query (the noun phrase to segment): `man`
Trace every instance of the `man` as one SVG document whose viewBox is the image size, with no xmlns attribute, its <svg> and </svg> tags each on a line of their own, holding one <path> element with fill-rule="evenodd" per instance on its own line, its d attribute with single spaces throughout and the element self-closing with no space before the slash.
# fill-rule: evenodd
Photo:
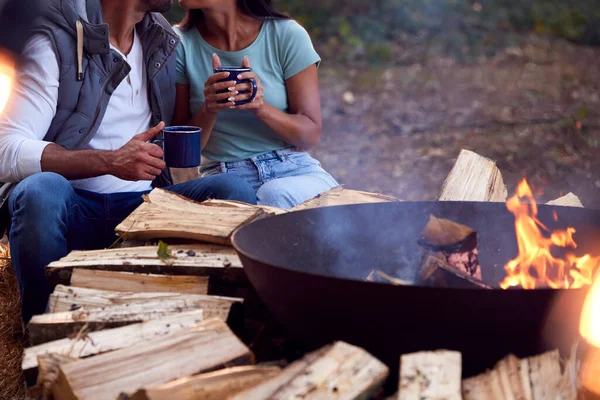
<svg viewBox="0 0 600 400">
<path fill-rule="evenodd" d="M 36 26 L 23 54 L 24 61 L 19 73 L 17 85 L 0 123 L 0 182 L 11 182 L 0 187 L 0 203 L 8 213 L 11 225 L 9 232 L 13 261 L 21 292 L 23 317 L 26 323 L 33 315 L 45 312 L 51 288 L 45 277 L 45 266 L 77 249 L 92 249 L 110 246 L 115 240 L 114 227 L 142 203 L 142 194 L 149 192 L 153 186 L 159 186 L 198 201 L 213 197 L 256 203 L 255 193 L 245 181 L 221 175 L 173 186 L 159 146 L 150 143 L 171 120 L 175 99 L 175 52 L 179 39 L 160 14 L 170 8 L 172 0 L 48 0 L 48 11 Z"/>
</svg>

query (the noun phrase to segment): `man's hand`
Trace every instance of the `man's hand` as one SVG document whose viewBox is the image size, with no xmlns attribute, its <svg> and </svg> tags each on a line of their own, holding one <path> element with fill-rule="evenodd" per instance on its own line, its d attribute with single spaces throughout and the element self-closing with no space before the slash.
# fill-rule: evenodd
<svg viewBox="0 0 600 400">
<path fill-rule="evenodd" d="M 126 144 L 118 150 L 112 152 L 109 162 L 110 162 L 109 168 L 110 174 L 124 180 L 130 181 L 153 180 L 166 168 L 165 162 L 161 159 L 164 154 L 162 149 L 155 144 L 147 143 L 157 136 L 166 127 L 163 121 L 156 126 L 146 131 L 135 136 Z"/>
</svg>

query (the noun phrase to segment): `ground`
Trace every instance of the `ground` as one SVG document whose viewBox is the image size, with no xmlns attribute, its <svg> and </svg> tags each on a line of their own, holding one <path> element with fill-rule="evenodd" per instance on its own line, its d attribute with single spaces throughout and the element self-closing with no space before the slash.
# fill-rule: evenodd
<svg viewBox="0 0 600 400">
<path fill-rule="evenodd" d="M 498 161 L 510 194 L 524 176 L 538 189 L 540 200 L 550 200 L 568 192 L 575 192 L 587 207 L 600 209 L 600 158 L 596 156 L 600 147 L 600 73 L 600 48 L 577 46 L 565 41 L 532 36 L 521 47 L 506 49 L 494 57 L 473 65 L 458 65 L 447 59 L 430 59 L 427 63 L 395 68 L 362 70 L 324 64 L 320 71 L 324 126 L 321 144 L 313 153 L 340 183 L 350 188 L 391 194 L 406 200 L 434 200 L 461 149 L 466 148 Z"/>
</svg>

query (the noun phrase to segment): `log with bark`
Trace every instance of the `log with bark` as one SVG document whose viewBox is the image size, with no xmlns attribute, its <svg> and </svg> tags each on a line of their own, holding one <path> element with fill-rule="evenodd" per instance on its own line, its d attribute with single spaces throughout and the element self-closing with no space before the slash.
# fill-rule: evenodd
<svg viewBox="0 0 600 400">
<path fill-rule="evenodd" d="M 149 246 L 87 251 L 74 251 L 58 261 L 51 263 L 47 268 L 47 274 L 52 283 L 59 284 L 69 284 L 73 268 L 138 273 L 195 276 L 208 276 L 211 281 L 247 282 L 240 259 L 234 249 L 228 246 L 209 244 L 188 244 L 186 245 L 174 245 L 168 246 L 170 258 L 166 261 L 159 258 L 158 253 L 158 246 Z"/>
<path fill-rule="evenodd" d="M 481 156 L 471 151 L 463 149 L 460 154 L 454 166 L 443 184 L 441 192 L 438 198 L 441 201 L 465 201 L 498 202 L 506 202 L 508 194 L 502 175 L 495 162 L 487 158 Z"/>
<path fill-rule="evenodd" d="M 227 206 L 222 207 L 203 205 L 176 194 L 160 189 L 154 189 L 149 195 L 145 196 L 143 204 L 116 227 L 116 232 L 124 240 L 143 240 L 169 238 L 188 239 L 218 244 L 231 245 L 230 239 L 233 232 L 238 228 L 254 220 L 266 216 L 265 212 L 258 208 L 231 207 Z"/>
<path fill-rule="evenodd" d="M 120 400 L 160 400 L 164 399 L 175 400 L 221 400 L 226 399 L 242 391 L 255 386 L 265 381 L 276 377 L 281 371 L 280 367 L 272 366 L 249 366 L 247 367 L 235 367 L 196 376 L 185 378 L 159 386 L 142 389 L 130 396 L 122 396 Z"/>
<path fill-rule="evenodd" d="M 457 400 L 461 399 L 461 388 L 462 358 L 460 352 L 448 351 L 437 351 L 435 352 L 426 352 L 409 354 L 401 356 L 400 365 L 400 374 L 398 400 Z"/>
<path fill-rule="evenodd" d="M 22 364 L 22 370 L 26 372 L 38 368 L 38 357 L 48 354 L 57 354 L 77 359 L 138 345 L 140 342 L 170 335 L 183 329 L 195 326 L 203 321 L 203 310 L 178 313 L 154 320 L 111 329 L 107 329 L 94 332 L 89 332 L 84 328 L 74 337 L 62 339 L 31 347 L 25 349 Z"/>
<path fill-rule="evenodd" d="M 90 308 L 112 306 L 133 303 L 143 303 L 161 300 L 186 300 L 197 302 L 204 311 L 206 318 L 216 317 L 221 319 L 226 320 L 232 306 L 243 301 L 241 298 L 200 295 L 187 295 L 176 293 L 140 293 L 107 291 L 73 287 L 58 285 L 50 296 L 49 305 L 49 309 L 51 313 L 56 313 L 70 311 L 74 311 L 82 307 L 86 307 Z"/>
<path fill-rule="evenodd" d="M 136 346 L 114 351 L 89 358 L 61 365 L 58 379 L 53 388 L 53 393 L 56 400 L 90 399 L 97 400 L 114 400 L 122 393 L 133 393 L 142 388 L 152 385 L 158 385 L 200 373 L 218 369 L 228 365 L 242 365 L 253 362 L 253 356 L 249 349 L 235 336 L 223 321 L 215 319 L 202 322 L 198 326 L 184 329 L 169 336 L 143 342 Z"/>
<path fill-rule="evenodd" d="M 302 398 L 306 400 L 332 398 L 339 400 L 366 398 L 380 387 L 389 373 L 388 367 L 362 349 L 343 342 L 337 342 L 333 346 L 329 346 L 291 365 L 280 374 L 252 388 L 231 397 L 232 400 L 244 400 L 265 399 L 278 400 Z"/>
<path fill-rule="evenodd" d="M 83 307 L 73 311 L 45 314 L 34 316 L 28 324 L 30 342 L 33 346 L 75 335 L 84 328 L 89 332 L 119 327 L 136 323 L 160 319 L 173 314 L 196 310 L 203 310 L 205 318 L 218 316 L 222 320 L 226 320 L 233 302 L 228 300 L 220 301 L 211 300 L 207 301 L 203 298 L 195 298 L 191 295 L 186 295 L 185 298 L 156 300 L 101 307 Z"/>
<path fill-rule="evenodd" d="M 345 189 L 340 186 L 338 186 L 311 199 L 293 208 L 292 211 L 299 211 L 307 209 L 326 207 L 333 206 L 371 203 L 392 202 L 399 200 L 397 198 L 380 194 Z"/>
<path fill-rule="evenodd" d="M 147 292 L 151 293 L 155 292 L 189 294 L 208 294 L 208 277 L 200 276 L 181 276 L 146 274 L 141 274 L 126 272 L 121 272 L 97 270 L 77 269 L 73 270 L 71 278 L 71 285 L 77 287 L 101 290 L 124 292 L 142 293 Z"/>
</svg>

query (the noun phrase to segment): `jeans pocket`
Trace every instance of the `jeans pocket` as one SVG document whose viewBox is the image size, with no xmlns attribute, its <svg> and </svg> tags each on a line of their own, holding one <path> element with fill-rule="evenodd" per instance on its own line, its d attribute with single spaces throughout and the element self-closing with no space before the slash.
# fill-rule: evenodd
<svg viewBox="0 0 600 400">
<path fill-rule="evenodd" d="M 216 175 L 222 173 L 222 169 L 220 163 L 216 163 L 214 164 L 210 164 L 203 168 L 201 166 L 200 171 L 201 178 L 202 177 L 206 177 Z"/>
<path fill-rule="evenodd" d="M 312 166 L 321 167 L 320 162 L 312 157 L 308 153 L 300 152 L 295 152 L 287 155 L 287 160 L 299 167 L 310 167 Z"/>
</svg>

